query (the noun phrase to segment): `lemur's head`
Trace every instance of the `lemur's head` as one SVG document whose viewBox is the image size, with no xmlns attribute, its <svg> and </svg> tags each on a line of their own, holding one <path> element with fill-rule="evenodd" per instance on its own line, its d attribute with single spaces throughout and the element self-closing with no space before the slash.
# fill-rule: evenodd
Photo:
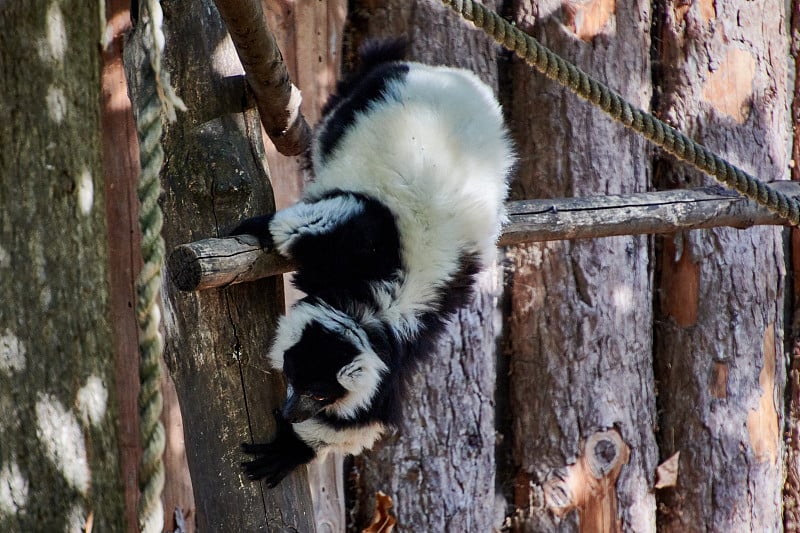
<svg viewBox="0 0 800 533">
<path fill-rule="evenodd" d="M 304 299 L 294 306 L 288 315 L 282 318 L 277 330 L 270 356 L 272 367 L 283 370 L 288 383 L 287 398 L 282 410 L 285 419 L 293 423 L 299 423 L 312 417 L 324 410 L 329 413 L 345 419 L 352 418 L 361 410 L 368 407 L 378 390 L 383 375 L 389 368 L 376 353 L 363 327 L 346 314 L 318 300 Z"/>
</svg>

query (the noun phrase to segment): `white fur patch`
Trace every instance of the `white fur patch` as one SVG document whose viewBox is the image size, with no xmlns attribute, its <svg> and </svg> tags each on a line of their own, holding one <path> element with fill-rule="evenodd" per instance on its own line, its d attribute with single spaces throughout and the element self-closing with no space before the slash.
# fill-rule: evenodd
<svg viewBox="0 0 800 533">
<path fill-rule="evenodd" d="M 277 212 L 271 221 L 269 228 L 274 240 L 276 248 L 283 254 L 289 256 L 288 252 L 294 241 L 302 235 L 312 235 L 324 233 L 333 227 L 363 211 L 363 205 L 357 198 L 347 195 L 334 197 L 314 202 L 300 202 Z"/>
<path fill-rule="evenodd" d="M 377 356 L 371 346 L 368 336 L 361 326 L 350 316 L 321 302 L 313 304 L 301 301 L 292 308 L 289 314 L 281 319 L 269 357 L 272 367 L 278 369 L 283 369 L 285 352 L 300 341 L 304 329 L 310 323 L 315 322 L 349 342 L 360 352 L 351 362 L 340 369 L 336 376 L 338 381 L 348 392 L 344 397 L 326 408 L 331 414 L 335 414 L 343 418 L 351 418 L 361 409 L 367 407 L 377 391 L 382 377 L 388 370 L 386 363 Z M 363 319 L 370 320 L 366 315 Z"/>
<path fill-rule="evenodd" d="M 336 429 L 315 418 L 293 425 L 293 429 L 302 440 L 319 454 L 323 454 L 329 451 L 338 451 L 344 454 L 354 455 L 372 447 L 385 430 L 384 425 L 376 422 L 362 427 L 342 429 Z"/>
</svg>

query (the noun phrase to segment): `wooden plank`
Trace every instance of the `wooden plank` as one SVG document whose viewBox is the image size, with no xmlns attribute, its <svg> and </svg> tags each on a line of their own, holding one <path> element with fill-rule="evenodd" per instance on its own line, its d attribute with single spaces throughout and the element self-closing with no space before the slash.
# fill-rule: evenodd
<svg viewBox="0 0 800 533">
<path fill-rule="evenodd" d="M 595 238 L 624 235 L 670 233 L 683 230 L 728 226 L 742 229 L 757 225 L 782 225 L 780 217 L 733 192 L 717 187 L 705 187 L 694 189 L 662 191 L 632 194 L 570 198 L 525 200 L 508 203 L 509 220 L 499 241 L 499 246 L 559 240 Z M 289 272 L 293 269 L 293 264 L 274 252 L 264 252 L 250 235 L 237 237 L 204 239 L 175 247 L 168 260 L 169 275 L 175 286 L 184 291 L 200 290 L 234 284 Z M 772 185 L 788 194 L 800 196 L 800 183 L 779 182 Z"/>
<path fill-rule="evenodd" d="M 131 28 L 129 12 L 130 2 L 122 0 L 112 0 L 107 3 L 107 34 L 109 38 L 102 51 L 103 64 L 101 76 L 103 103 L 102 111 L 103 161 L 108 229 L 108 260 L 110 293 L 109 312 L 112 324 L 116 373 L 115 379 L 119 409 L 119 436 L 121 476 L 124 490 L 126 531 L 132 533 L 138 532 L 136 505 L 139 494 L 137 470 L 141 454 L 137 394 L 139 389 L 138 366 L 139 361 L 137 324 L 134 310 L 136 298 L 134 282 L 141 268 L 140 237 L 137 213 L 136 181 L 139 169 L 138 142 L 122 64 L 123 35 Z M 172 521 L 170 515 L 164 529 L 168 529 Z M 172 479 L 167 476 L 167 486 Z"/>
</svg>

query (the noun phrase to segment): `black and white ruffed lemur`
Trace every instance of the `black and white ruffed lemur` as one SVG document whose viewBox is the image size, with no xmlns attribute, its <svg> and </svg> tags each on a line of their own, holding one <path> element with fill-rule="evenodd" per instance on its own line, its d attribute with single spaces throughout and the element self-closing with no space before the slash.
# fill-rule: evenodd
<svg viewBox="0 0 800 533">
<path fill-rule="evenodd" d="M 352 455 L 372 446 L 386 429 L 396 424 L 401 414 L 406 384 L 417 363 L 434 351 L 434 344 L 455 311 L 471 299 L 475 275 L 494 261 L 514 155 L 499 105 L 489 87 L 467 70 L 402 61 L 405 49 L 400 41 L 373 43 L 362 50 L 360 70 L 337 86 L 315 131 L 310 152 L 310 167 L 314 177 L 297 204 L 269 215 L 244 220 L 232 234 L 255 234 L 264 248 L 275 250 L 297 263 L 294 285 L 308 295 L 296 303 L 280 321 L 269 357 L 272 366 L 283 371 L 288 383 L 286 401 L 277 417 L 277 433 L 271 443 L 243 445 L 243 451 L 255 457 L 242 465 L 246 476 L 275 487 L 290 471 L 332 448 Z"/>
</svg>

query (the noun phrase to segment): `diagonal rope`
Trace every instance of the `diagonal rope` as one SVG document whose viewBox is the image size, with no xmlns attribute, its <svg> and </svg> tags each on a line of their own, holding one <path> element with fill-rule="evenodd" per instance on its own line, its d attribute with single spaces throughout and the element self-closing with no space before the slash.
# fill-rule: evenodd
<svg viewBox="0 0 800 533">
<path fill-rule="evenodd" d="M 473 0 L 441 0 L 444 4 L 489 35 L 497 42 L 545 75 L 601 109 L 616 121 L 635 131 L 680 160 L 688 163 L 729 187 L 776 213 L 794 225 L 800 224 L 800 201 L 778 191 L 730 163 L 651 114 L 633 106 L 617 93 L 558 55 L 493 11 Z"/>
<path fill-rule="evenodd" d="M 140 361 L 139 368 L 140 387 L 138 402 L 143 453 L 139 466 L 139 479 L 140 497 L 137 512 L 140 531 L 148 533 L 161 533 L 164 523 L 164 512 L 161 500 L 165 479 L 163 456 L 165 445 L 165 431 L 160 419 L 163 410 L 161 361 L 163 352 L 163 341 L 159 330 L 161 317 L 158 301 L 161 285 L 161 275 L 165 252 L 165 246 L 161 234 L 163 216 L 158 203 L 161 187 L 159 174 L 164 160 L 164 153 L 161 145 L 162 125 L 162 114 L 171 120 L 175 119 L 175 108 L 186 108 L 170 87 L 168 74 L 163 68 L 161 60 L 165 40 L 161 27 L 163 15 L 158 0 L 148 0 L 141 4 L 140 23 L 144 25 L 143 44 L 150 62 L 144 66 L 141 101 L 144 102 L 137 115 L 137 131 L 139 142 L 141 172 L 136 186 L 139 200 L 139 220 L 142 238 L 141 248 L 144 265 L 136 281 L 136 315 L 138 324 Z"/>
</svg>

